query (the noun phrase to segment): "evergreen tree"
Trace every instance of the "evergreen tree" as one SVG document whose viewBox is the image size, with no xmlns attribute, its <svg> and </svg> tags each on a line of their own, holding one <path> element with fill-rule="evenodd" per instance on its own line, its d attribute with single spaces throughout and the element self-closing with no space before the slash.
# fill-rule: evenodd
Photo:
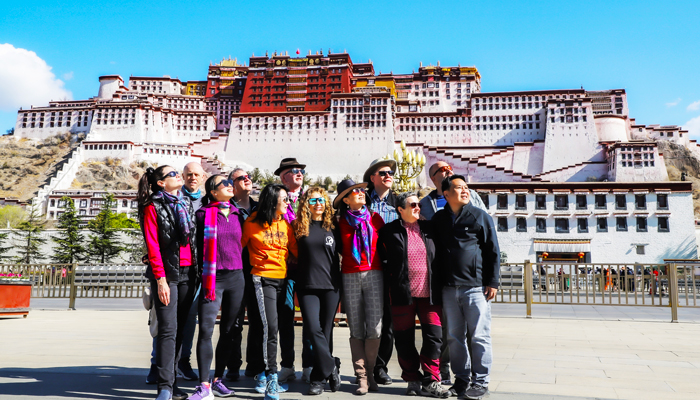
<svg viewBox="0 0 700 400">
<path fill-rule="evenodd" d="M 92 261 L 102 263 L 108 263 L 126 249 L 122 244 L 119 236 L 120 228 L 118 222 L 120 218 L 111 208 L 117 207 L 113 196 L 111 193 L 106 196 L 100 212 L 95 218 L 88 223 L 88 230 L 93 233 L 89 235 L 89 243 L 87 251 Z"/>
<path fill-rule="evenodd" d="M 42 217 L 34 206 L 30 206 L 26 218 L 19 223 L 13 233 L 18 254 L 15 258 L 15 262 L 30 264 L 39 261 L 43 256 L 40 247 L 47 242 L 41 235 L 45 228 L 46 221 Z"/>
<path fill-rule="evenodd" d="M 52 237 L 52 241 L 56 244 L 52 257 L 53 263 L 65 264 L 83 261 L 86 257 L 83 245 L 85 238 L 80 232 L 79 224 L 80 220 L 75 208 L 73 200 L 67 196 L 63 196 L 59 201 L 65 203 L 65 207 L 64 211 L 58 218 L 58 222 L 57 226 L 59 230 L 57 236 Z"/>
<path fill-rule="evenodd" d="M 9 258 L 9 256 L 5 255 L 9 250 L 11 246 L 6 247 L 4 246 L 6 242 L 9 237 L 10 232 L 8 231 L 9 232 L 0 233 L 0 261 L 3 261 Z"/>
</svg>

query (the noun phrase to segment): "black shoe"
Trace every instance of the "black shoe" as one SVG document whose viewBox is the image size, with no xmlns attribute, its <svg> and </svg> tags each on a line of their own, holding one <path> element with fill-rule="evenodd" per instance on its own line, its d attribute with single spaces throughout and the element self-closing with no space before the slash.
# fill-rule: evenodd
<svg viewBox="0 0 700 400">
<path fill-rule="evenodd" d="M 308 395 L 319 395 L 323 393 L 324 392 L 323 383 L 321 382 L 311 382 L 310 387 L 309 385 Z"/>
<path fill-rule="evenodd" d="M 335 366 L 333 372 L 328 378 L 329 385 L 332 392 L 336 392 L 340 389 L 341 383 L 341 379 L 339 374 L 339 370 L 338 366 Z M 336 358 L 336 365 L 340 363 L 339 362 Z"/>
<path fill-rule="evenodd" d="M 487 386 L 482 386 L 478 384 L 474 384 L 465 392 L 465 398 L 471 400 L 480 400 L 485 397 L 489 396 L 489 391 Z"/>
<path fill-rule="evenodd" d="M 188 395 L 177 386 L 173 386 L 172 400 L 186 400 L 188 399 Z"/>
<path fill-rule="evenodd" d="M 260 373 L 261 371 L 256 372 L 256 371 L 252 369 L 246 368 L 244 375 L 247 377 L 254 377 Z M 264 367 L 263 370 L 264 372 Z"/>
<path fill-rule="evenodd" d="M 146 378 L 146 384 L 156 384 L 157 382 L 158 375 L 157 370 L 157 366 L 153 364 L 152 364 L 150 368 L 149 372 Z"/>
<path fill-rule="evenodd" d="M 450 392 L 452 397 L 464 397 L 466 393 L 467 389 L 469 389 L 469 384 L 458 378 L 455 378 L 455 384 L 451 387 L 449 389 Z"/>
<path fill-rule="evenodd" d="M 240 378 L 240 371 L 238 370 L 230 370 L 229 368 L 229 370 L 225 377 L 227 381 L 235 382 L 239 380 Z"/>
<path fill-rule="evenodd" d="M 390 385 L 392 384 L 392 380 L 391 378 L 385 370 L 381 369 L 378 372 L 374 374 L 376 383 L 384 385 Z"/>
<path fill-rule="evenodd" d="M 188 381 L 195 381 L 199 380 L 199 378 L 197 374 L 193 371 L 189 362 L 179 362 L 178 365 L 178 371 L 180 376 L 184 379 Z"/>
</svg>

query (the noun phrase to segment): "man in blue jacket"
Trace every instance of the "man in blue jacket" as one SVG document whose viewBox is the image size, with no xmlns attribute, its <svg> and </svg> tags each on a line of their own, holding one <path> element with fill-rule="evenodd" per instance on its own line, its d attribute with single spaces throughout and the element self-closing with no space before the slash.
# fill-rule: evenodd
<svg viewBox="0 0 700 400">
<path fill-rule="evenodd" d="M 490 301 L 495 298 L 499 284 L 500 262 L 498 240 L 492 218 L 483 210 L 473 205 L 470 200 L 470 193 L 463 175 L 452 175 L 443 180 L 441 187 L 447 203 L 443 210 L 438 211 L 433 218 L 436 234 L 435 240 L 438 253 L 440 269 L 439 278 L 443 284 L 443 314 L 446 320 L 448 332 L 448 343 L 453 372 L 456 378 L 453 390 L 455 395 L 469 399 L 481 399 L 488 394 L 489 375 L 492 362 L 492 351 L 490 331 L 491 321 Z"/>
</svg>

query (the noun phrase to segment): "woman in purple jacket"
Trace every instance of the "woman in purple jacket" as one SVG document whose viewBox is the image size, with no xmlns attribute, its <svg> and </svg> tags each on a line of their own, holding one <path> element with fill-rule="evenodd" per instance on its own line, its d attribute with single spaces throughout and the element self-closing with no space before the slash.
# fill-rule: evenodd
<svg viewBox="0 0 700 400">
<path fill-rule="evenodd" d="M 199 308 L 199 336 L 197 344 L 197 357 L 201 384 L 189 399 L 194 400 L 213 399 L 215 394 L 221 397 L 227 397 L 235 394 L 223 383 L 223 376 L 233 342 L 233 325 L 242 306 L 245 283 L 242 268 L 241 246 L 242 228 L 242 214 L 231 202 L 233 195 L 233 182 L 222 175 L 214 175 L 205 182 L 206 196 L 203 201 L 203 207 L 196 212 L 197 230 L 197 246 L 200 250 L 198 264 L 202 280 Z M 212 336 L 218 312 L 221 307 L 220 334 L 216 349 L 216 361 L 213 381 L 210 382 L 210 370 L 213 357 Z"/>
</svg>

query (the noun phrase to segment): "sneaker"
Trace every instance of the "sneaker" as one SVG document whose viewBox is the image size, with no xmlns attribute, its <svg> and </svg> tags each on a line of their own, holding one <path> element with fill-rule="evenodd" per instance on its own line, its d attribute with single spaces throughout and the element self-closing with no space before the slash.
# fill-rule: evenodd
<svg viewBox="0 0 700 400">
<path fill-rule="evenodd" d="M 212 391 L 216 396 L 221 397 L 228 397 L 232 396 L 236 393 L 235 392 L 227 387 L 224 383 L 222 379 L 217 379 L 212 383 L 211 388 Z"/>
<path fill-rule="evenodd" d="M 296 378 L 295 371 L 293 367 L 292 368 L 282 367 L 278 375 L 279 380 L 278 381 L 279 383 L 283 383 L 297 379 Z"/>
<path fill-rule="evenodd" d="M 302 379 L 302 381 L 307 383 L 311 383 L 310 376 L 313 367 L 305 367 L 307 368 L 303 368 Z"/>
<path fill-rule="evenodd" d="M 149 372 L 146 378 L 146 384 L 156 384 L 157 382 L 158 374 L 157 370 L 157 366 L 152 364 L 150 368 Z"/>
<path fill-rule="evenodd" d="M 261 394 L 265 393 L 265 390 L 267 385 L 267 381 L 266 377 L 265 372 L 260 373 L 254 377 L 255 383 L 255 388 L 254 388 L 256 392 Z"/>
<path fill-rule="evenodd" d="M 187 400 L 188 396 L 186 393 L 177 386 L 175 386 L 174 385 L 171 399 L 174 400 Z"/>
<path fill-rule="evenodd" d="M 178 365 L 178 377 L 182 377 L 184 380 L 191 381 L 195 381 L 200 380 L 198 376 L 193 370 L 189 362 L 179 362 Z"/>
<path fill-rule="evenodd" d="M 483 386 L 475 383 L 471 385 L 471 387 L 467 390 L 465 394 L 465 398 L 471 400 L 480 400 L 489 395 L 489 391 L 487 386 Z"/>
<path fill-rule="evenodd" d="M 212 400 L 214 399 L 214 395 L 209 387 L 203 386 L 197 386 L 194 393 L 187 399 L 192 400 Z"/>
<path fill-rule="evenodd" d="M 323 382 L 311 382 L 309 387 L 308 394 L 309 395 L 319 395 L 323 393 L 324 391 L 324 386 Z"/>
<path fill-rule="evenodd" d="M 158 394 L 156 398 L 156 400 L 171 400 L 172 396 L 170 391 L 166 389 L 162 389 Z"/>
<path fill-rule="evenodd" d="M 455 379 L 455 384 L 451 387 L 449 389 L 451 396 L 456 397 L 464 397 L 464 396 L 466 392 L 469 387 L 469 384 L 465 382 L 458 378 Z"/>
<path fill-rule="evenodd" d="M 426 396 L 440 398 L 446 398 L 450 397 L 451 393 L 449 389 L 444 388 L 438 381 L 432 381 L 428 384 L 422 386 L 422 394 Z"/>
<path fill-rule="evenodd" d="M 405 394 L 408 396 L 417 396 L 421 394 L 421 383 L 418 381 L 409 381 L 408 384 L 407 389 Z"/>
<path fill-rule="evenodd" d="M 265 389 L 265 393 L 264 400 L 279 400 L 279 393 L 278 374 L 271 374 L 267 380 L 267 384 Z"/>
</svg>

